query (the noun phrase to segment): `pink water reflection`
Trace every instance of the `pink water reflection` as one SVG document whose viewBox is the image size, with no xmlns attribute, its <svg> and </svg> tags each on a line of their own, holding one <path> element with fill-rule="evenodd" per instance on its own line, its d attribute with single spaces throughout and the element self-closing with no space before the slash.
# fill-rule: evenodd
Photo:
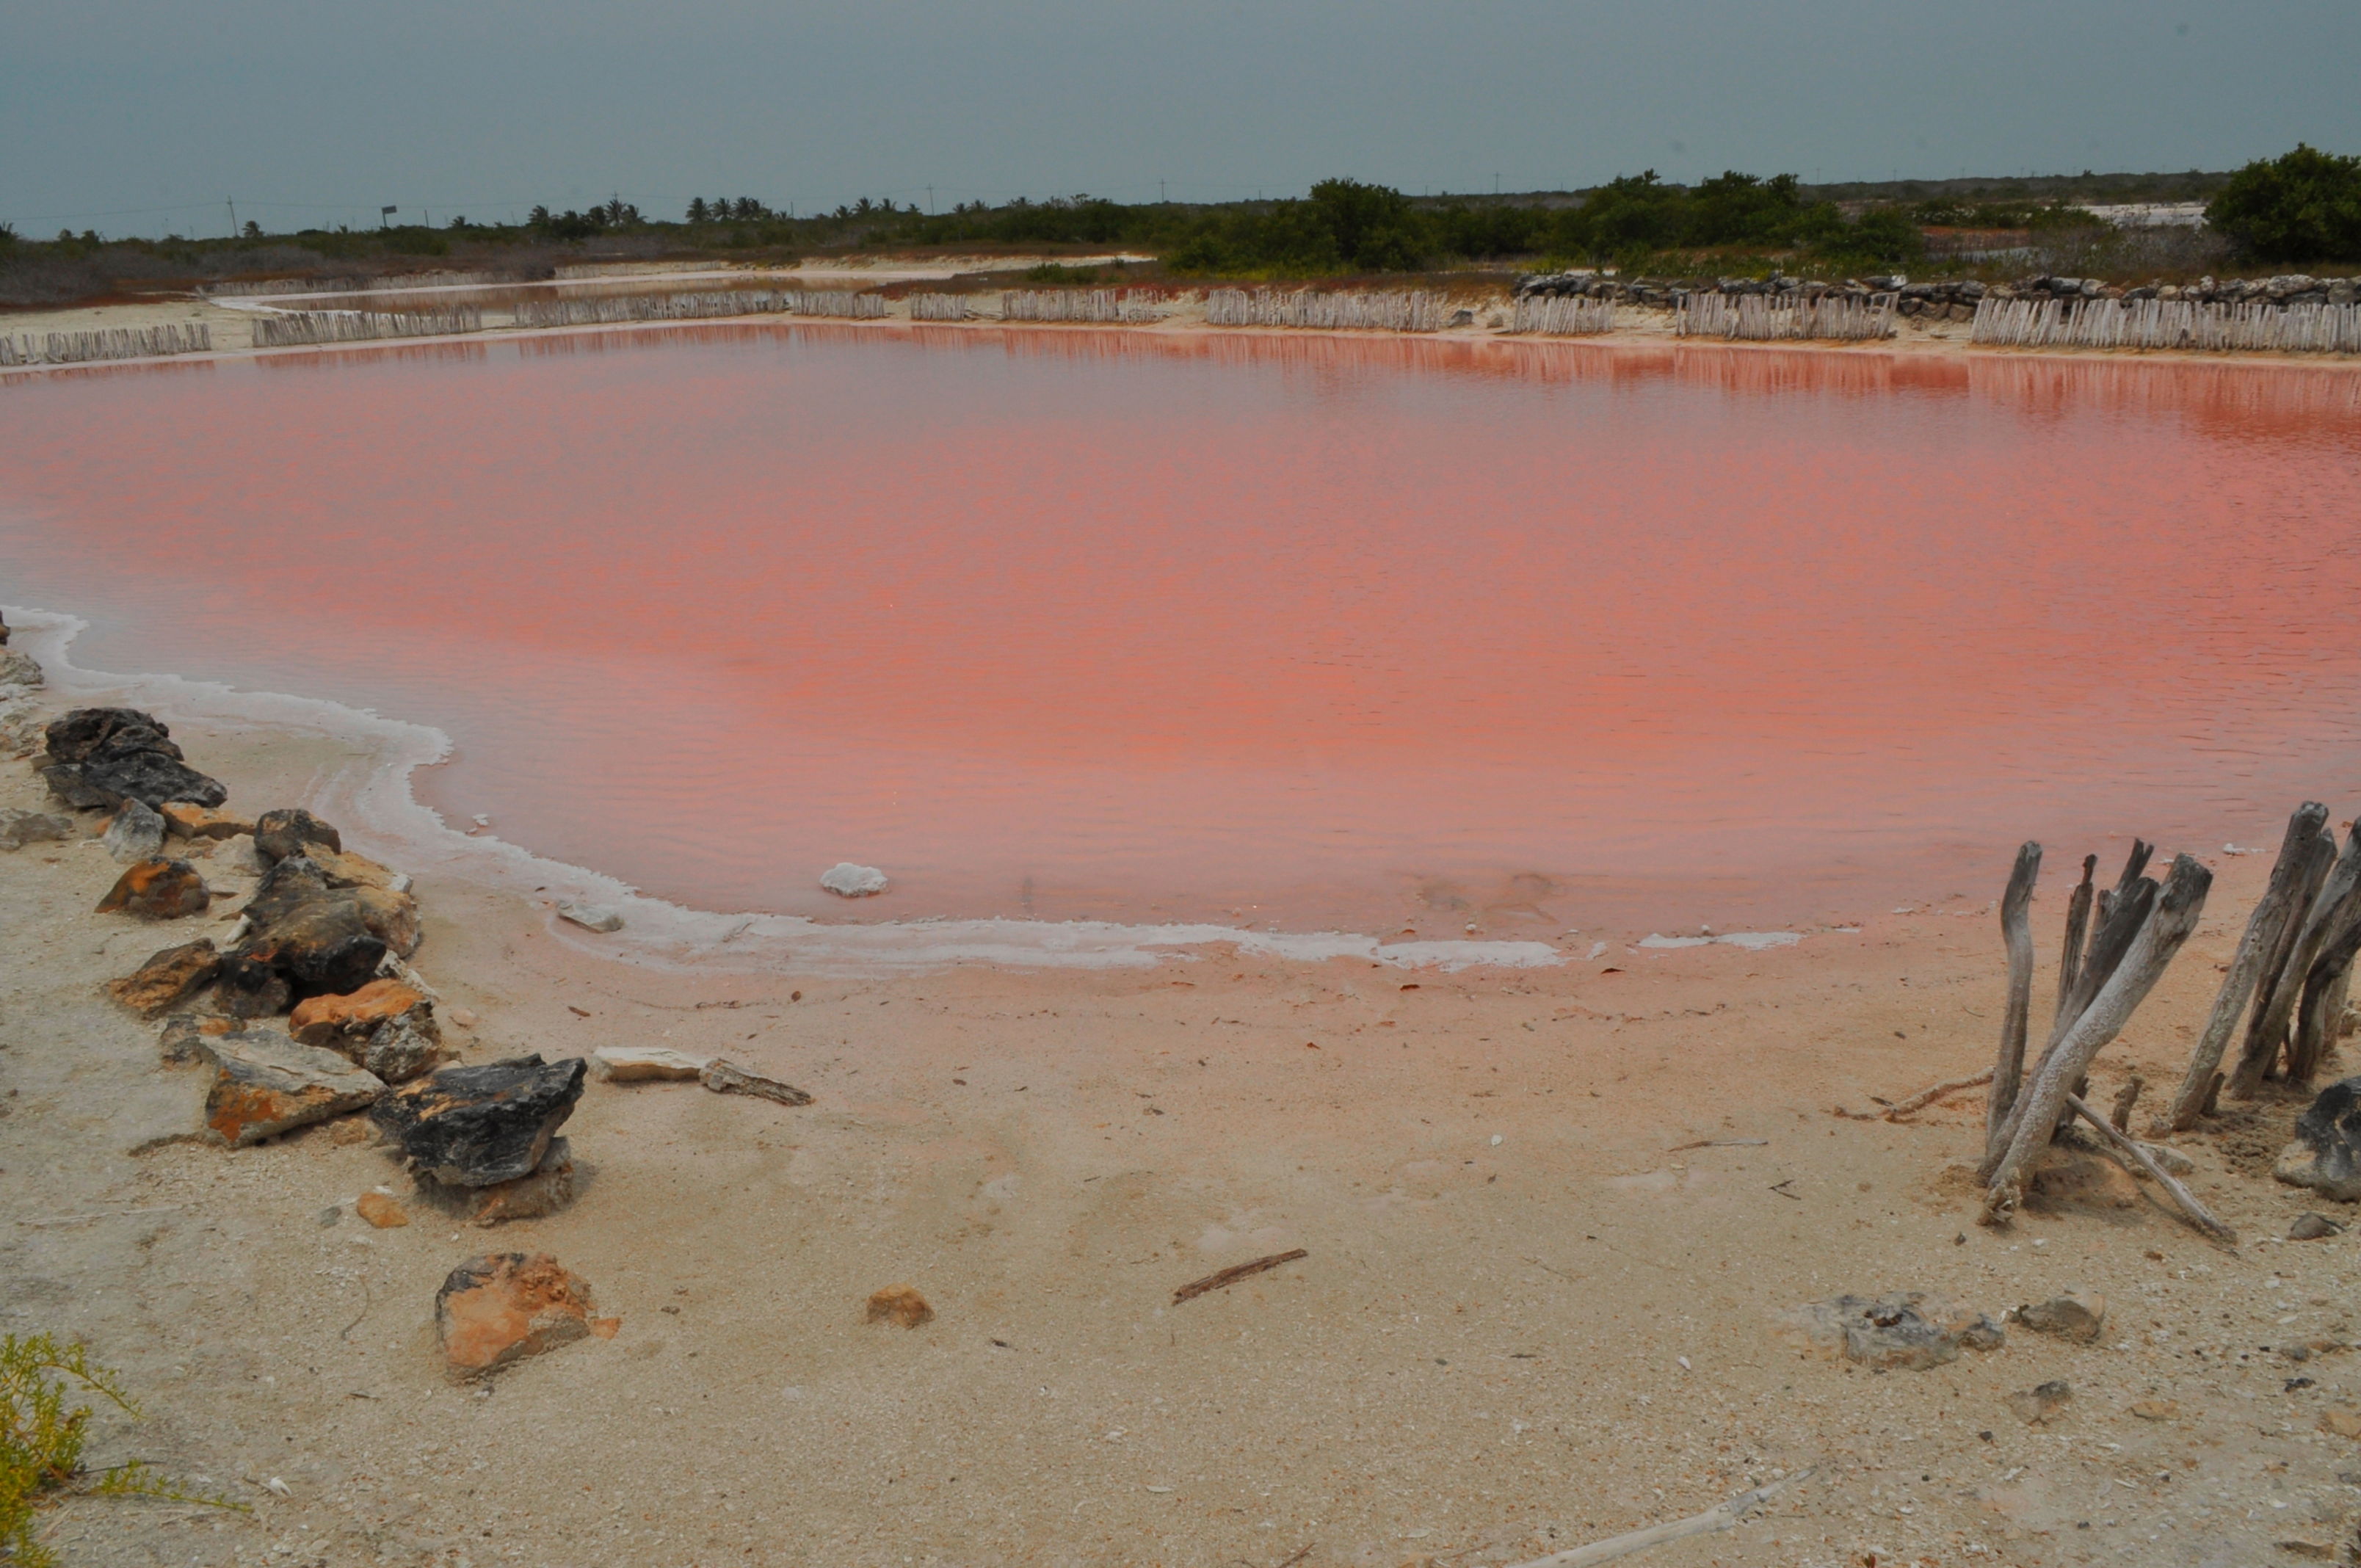
<svg viewBox="0 0 2361 1568">
<path fill-rule="evenodd" d="M 279 357 L 187 375 L 24 378 L 0 388 L 0 520 L 12 598 L 92 616 L 79 661 L 335 696 L 445 728 L 460 751 L 421 792 L 456 818 L 487 812 L 505 837 L 702 906 L 840 914 L 813 879 L 840 858 L 887 867 L 897 891 L 857 913 L 1205 917 L 1500 934 L 1615 919 L 1802 920 L 1986 883 L 2019 838 L 2081 846 L 2132 829 L 2178 844 L 2263 841 L 2298 797 L 2347 800 L 2361 783 L 2361 644 L 2348 630 L 2361 569 L 2361 376 L 2344 370 L 2021 359 L 1936 363 L 1883 355 L 763 325 Z"/>
</svg>

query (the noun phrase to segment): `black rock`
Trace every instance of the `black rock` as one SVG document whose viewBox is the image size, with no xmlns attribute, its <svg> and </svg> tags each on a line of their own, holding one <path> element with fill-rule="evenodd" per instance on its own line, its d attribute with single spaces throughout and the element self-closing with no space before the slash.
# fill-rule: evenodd
<svg viewBox="0 0 2361 1568">
<path fill-rule="evenodd" d="M 162 722 L 141 710 L 112 707 L 75 708 L 48 724 L 44 730 L 49 760 L 55 764 L 82 762 L 114 735 L 128 731 L 143 731 L 154 738 L 149 749 L 162 750 L 177 761 L 182 753 L 169 741 L 169 729 Z"/>
<path fill-rule="evenodd" d="M 259 989 L 245 979 L 257 967 L 274 971 L 289 984 L 295 1000 L 315 995 L 349 993 L 375 978 L 388 950 L 386 941 L 371 929 L 357 898 L 352 893 L 337 893 L 301 901 L 266 923 L 235 950 L 225 972 L 225 982 Z"/>
<path fill-rule="evenodd" d="M 2296 1124 L 2293 1141 L 2282 1151 L 2273 1175 L 2283 1183 L 2312 1189 L 2341 1201 L 2361 1201 L 2361 1076 L 2335 1081 L 2322 1091 Z"/>
<path fill-rule="evenodd" d="M 521 1179 L 538 1168 L 556 1130 L 568 1119 L 583 1091 L 587 1064 L 579 1057 L 547 1064 L 536 1054 L 481 1066 L 447 1068 L 389 1093 L 370 1110 L 373 1121 L 401 1144 L 415 1168 L 445 1186 L 483 1187 Z"/>
<path fill-rule="evenodd" d="M 283 808 L 266 811 L 257 821 L 253 835 L 255 850 L 264 860 L 276 862 L 299 851 L 305 844 L 317 844 L 335 851 L 342 851 L 341 835 L 336 828 L 300 808 Z"/>
<path fill-rule="evenodd" d="M 139 710 L 120 708 L 76 709 L 47 727 L 48 764 L 41 770 L 52 794 L 74 807 L 115 809 L 129 798 L 156 810 L 170 801 L 187 801 L 209 807 L 220 806 L 228 796 L 225 785 L 187 766 L 163 724 Z"/>
</svg>

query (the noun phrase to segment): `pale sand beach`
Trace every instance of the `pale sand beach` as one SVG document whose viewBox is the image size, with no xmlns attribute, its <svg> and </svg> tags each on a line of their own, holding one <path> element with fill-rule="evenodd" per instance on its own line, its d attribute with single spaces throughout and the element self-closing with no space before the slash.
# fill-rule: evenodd
<svg viewBox="0 0 2361 1568">
<path fill-rule="evenodd" d="M 801 1109 L 676 1083 L 591 1083 L 564 1131 L 588 1180 L 563 1212 L 483 1229 L 438 1219 L 357 1117 L 235 1150 L 199 1136 L 211 1069 L 161 1062 L 157 1033 L 101 992 L 154 950 L 226 929 L 239 897 L 178 922 L 93 913 L 120 869 L 90 836 L 0 854 L 0 1302 L 8 1332 L 72 1335 L 121 1372 L 145 1419 L 104 1419 L 91 1461 L 149 1460 L 250 1508 L 69 1500 L 43 1526 L 68 1563 L 1496 1564 L 1526 1562 L 1810 1472 L 1738 1528 L 1655 1548 L 1649 1564 L 2245 1563 L 2337 1554 L 2356 1534 L 2353 1237 L 2281 1242 L 2296 1214 L 2337 1206 L 2268 1176 L 2303 1096 L 2278 1090 L 2180 1139 L 2195 1192 L 2244 1238 L 2235 1251 L 2207 1244 L 2146 1187 L 2088 1154 L 2067 1157 L 2010 1229 L 1977 1224 L 1981 1091 L 1895 1123 L 1839 1116 L 1989 1066 L 2004 999 L 1995 901 L 2011 846 L 1994 846 L 1991 885 L 1768 950 L 1612 945 L 1597 960 L 1517 970 L 1269 961 L 1208 945 L 1145 969 L 1085 973 L 965 965 L 911 974 L 697 973 L 612 960 L 537 900 L 424 869 L 417 970 L 441 994 L 447 1042 L 466 1063 L 635 1045 L 719 1056 L 810 1091 Z M 2005 1343 L 1926 1371 L 1870 1372 L 1802 1345 L 1781 1315 L 1817 1299 L 1928 1290 L 1992 1315 L 2073 1288 L 2106 1297 L 2104 1332 L 2086 1344 L 2008 1326 Z M 620 1325 L 469 1384 L 448 1374 L 434 1328 L 436 1287 L 470 1255 L 553 1254 Z M 2203 924 L 2092 1085 L 2102 1103 L 2136 1070 L 2168 1094 L 2268 869 L 2268 856 L 2222 856 Z M 165 716 L 242 813 L 308 801 L 367 754 L 323 734 Z M 2117 843 L 2059 847 L 2036 916 L 2045 1018 L 2071 855 Z M 863 1321 L 867 1297 L 895 1283 L 921 1291 L 935 1315 L 917 1329 Z M 1229 1265 L 1298 1247 L 1304 1257 L 1180 1303 L 1176 1288 Z M 0 764 L 0 809 L 55 809 L 27 762 Z M 2056 1379 L 2072 1390 L 2062 1413 L 2031 1426 L 2007 1398 Z M 407 1225 L 374 1229 L 354 1205 L 380 1189 L 409 1211 Z M 225 894 L 233 841 L 193 862 Z"/>
</svg>

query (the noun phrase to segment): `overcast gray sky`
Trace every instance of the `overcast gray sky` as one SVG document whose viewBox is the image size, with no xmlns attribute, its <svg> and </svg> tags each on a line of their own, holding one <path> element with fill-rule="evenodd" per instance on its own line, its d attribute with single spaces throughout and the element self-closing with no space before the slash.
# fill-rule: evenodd
<svg viewBox="0 0 2361 1568">
<path fill-rule="evenodd" d="M 1822 179 L 2229 166 L 2298 142 L 2361 151 L 2361 7 L 2347 0 L 2241 0 L 2240 5 L 1811 0 L 1762 6 L 1720 0 L 1480 0 L 1455 6 L 1400 0 L 989 5 L 961 0 L 0 0 L 0 217 L 25 233 L 222 234 L 227 197 L 269 229 L 374 218 L 378 206 L 488 218 L 621 195 L 670 217 L 694 194 L 745 193 L 807 210 L 868 194 L 924 203 L 1072 193 L 1202 200 L 1290 192 L 1335 172 L 1420 190 L 1559 189 L 1649 167 L 1679 181 L 1733 168 Z"/>
</svg>

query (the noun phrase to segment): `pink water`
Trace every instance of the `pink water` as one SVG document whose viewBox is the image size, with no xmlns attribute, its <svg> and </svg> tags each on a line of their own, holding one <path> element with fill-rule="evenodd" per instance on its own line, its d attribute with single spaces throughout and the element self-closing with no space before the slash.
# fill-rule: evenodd
<svg viewBox="0 0 2361 1568">
<path fill-rule="evenodd" d="M 336 698 L 447 730 L 456 754 L 417 785 L 448 817 L 695 906 L 880 918 L 979 913 L 1532 936 L 1598 922 L 1780 924 L 1850 916 L 1891 900 L 1995 892 L 2015 842 L 2039 836 L 2061 857 L 2135 831 L 2175 848 L 2268 843 L 2295 801 L 2361 794 L 2361 376 L 2346 370 L 1998 358 L 1929 364 L 1883 355 L 760 324 L 342 353 L 0 382 L 0 598 L 88 617 L 75 661 Z M 818 872 L 845 859 L 885 868 L 895 891 L 857 907 L 818 892 Z"/>
</svg>

